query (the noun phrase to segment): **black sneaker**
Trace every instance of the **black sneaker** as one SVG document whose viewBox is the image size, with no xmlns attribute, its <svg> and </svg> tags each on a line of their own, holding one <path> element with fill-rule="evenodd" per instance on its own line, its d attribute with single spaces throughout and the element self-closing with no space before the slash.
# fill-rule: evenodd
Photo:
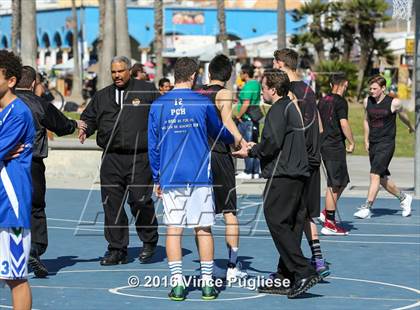
<svg viewBox="0 0 420 310">
<path fill-rule="evenodd" d="M 140 254 L 139 253 L 139 258 L 140 262 L 145 263 L 149 261 L 152 257 L 154 254 L 157 245 L 154 243 L 144 243 L 143 248 Z"/>
<path fill-rule="evenodd" d="M 110 251 L 106 253 L 104 257 L 101 259 L 100 264 L 100 265 L 105 266 L 115 265 L 122 264 L 128 264 L 127 255 L 121 251 L 113 250 L 115 251 Z"/>
<path fill-rule="evenodd" d="M 271 284 L 265 283 L 258 287 L 258 292 L 261 293 L 268 294 L 287 295 L 290 293 L 291 289 L 290 287 L 286 287 L 281 285 L 277 285 L 274 283 L 269 283 Z"/>
<path fill-rule="evenodd" d="M 31 256 L 29 258 L 28 264 L 34 273 L 34 275 L 38 278 L 46 278 L 48 275 L 48 270 L 44 264 L 41 261 L 39 257 Z"/>
<path fill-rule="evenodd" d="M 319 282 L 322 278 L 317 274 L 295 281 L 294 285 L 293 286 L 288 295 L 288 298 L 295 298 L 304 293 Z"/>
</svg>

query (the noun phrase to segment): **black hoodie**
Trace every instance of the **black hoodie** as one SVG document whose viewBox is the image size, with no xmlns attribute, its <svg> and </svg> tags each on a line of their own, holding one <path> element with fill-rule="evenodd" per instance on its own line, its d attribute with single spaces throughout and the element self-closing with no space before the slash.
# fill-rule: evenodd
<svg viewBox="0 0 420 310">
<path fill-rule="evenodd" d="M 308 156 L 306 151 L 305 138 L 303 126 L 303 121 L 298 109 L 288 96 L 275 102 L 267 113 L 261 138 L 261 142 L 255 145 L 249 152 L 249 156 L 259 158 L 263 177 L 268 179 L 272 177 L 287 177 L 296 178 L 309 176 Z"/>
<path fill-rule="evenodd" d="M 16 95 L 29 107 L 32 112 L 34 120 L 36 132 L 33 153 L 33 158 L 46 158 L 48 155 L 48 141 L 47 130 L 49 130 L 60 136 L 68 135 L 73 133 L 77 127 L 77 122 L 69 119 L 52 104 L 46 101 L 29 90 L 16 90 Z"/>
</svg>

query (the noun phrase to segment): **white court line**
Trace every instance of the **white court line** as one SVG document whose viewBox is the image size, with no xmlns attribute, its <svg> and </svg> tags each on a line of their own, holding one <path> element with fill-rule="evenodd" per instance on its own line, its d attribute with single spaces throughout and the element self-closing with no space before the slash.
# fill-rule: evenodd
<svg viewBox="0 0 420 310">
<path fill-rule="evenodd" d="M 359 241 L 355 240 L 351 241 L 345 240 L 335 240 L 319 238 L 324 243 L 340 243 L 361 244 L 382 244 L 403 245 L 420 245 L 420 243 L 414 242 L 397 242 L 377 241 Z M 255 239 L 272 240 L 272 238 L 271 237 L 259 236 L 245 236 L 241 235 L 240 238 L 243 239 Z M 213 235 L 214 238 L 218 237 L 219 238 L 225 238 L 225 236 Z"/>
<path fill-rule="evenodd" d="M 412 242 L 401 242 L 371 241 L 362 241 L 334 240 L 330 240 L 321 238 L 320 240 L 323 242 L 330 243 L 341 243 L 364 244 L 382 244 L 405 245 L 420 245 L 420 243 Z M 270 237 L 258 236 L 245 236 L 241 235 L 240 238 L 243 239 L 261 239 L 272 240 L 272 238 Z M 69 230 L 76 231 L 76 228 L 68 227 L 54 226 L 49 226 L 50 229 Z M 77 228 L 78 231 L 86 231 L 99 232 L 103 233 L 103 229 Z M 225 238 L 225 236 L 213 235 L 213 237 L 216 237 Z M 137 232 L 133 231 L 129 231 L 129 233 L 131 233 L 135 234 Z"/>
<path fill-rule="evenodd" d="M 369 225 L 390 226 L 408 226 L 419 227 L 420 225 L 420 224 L 400 223 L 391 223 L 385 222 L 381 223 L 363 222 L 352 222 L 352 224 L 363 225 Z M 55 221 L 70 222 L 77 223 L 82 225 L 86 224 L 86 226 L 91 225 L 100 224 L 104 224 L 104 222 L 100 221 L 82 221 L 69 219 L 57 218 L 47 218 L 47 220 Z M 267 221 L 264 219 L 256 219 L 250 218 L 249 220 L 245 220 L 239 217 L 239 221 L 250 222 L 261 222 L 265 223 Z M 156 216 L 164 216 L 160 214 Z M 220 218 L 222 218 L 221 215 Z"/>
<path fill-rule="evenodd" d="M 142 268 L 137 268 L 135 269 L 96 269 L 76 270 L 68 270 L 58 271 L 57 274 L 74 273 L 85 273 L 104 272 L 132 272 L 153 271 L 160 271 L 169 272 L 169 268 L 146 268 L 148 269 Z M 183 267 L 183 272 L 193 272 L 198 271 L 195 269 L 184 269 Z"/>
<path fill-rule="evenodd" d="M 359 222 L 355 221 L 357 222 L 351 222 L 351 224 L 354 225 L 373 225 L 392 226 L 408 226 L 419 227 L 420 225 L 420 224 L 401 223 L 397 223 L 379 222 L 375 223 L 369 222 Z M 265 224 L 266 220 L 265 219 L 263 220 L 257 219 L 259 220 L 254 220 L 250 219 L 254 222 L 264 222 Z M 239 218 L 239 222 L 244 221 L 243 219 Z M 351 221 L 343 221 L 345 222 L 349 222 Z"/>
<path fill-rule="evenodd" d="M 387 286 L 399 288 L 411 291 L 416 293 L 420 295 L 420 290 L 413 288 L 401 285 L 398 285 L 390 283 L 384 282 L 367 280 L 350 278 L 338 277 L 332 276 L 334 277 L 329 277 L 331 278 L 339 280 L 343 280 L 359 282 L 371 283 L 374 284 Z M 409 309 L 417 307 L 420 305 L 420 301 L 419 301 L 415 303 L 414 304 L 402 307 L 391 309 L 394 310 L 398 310 Z"/>
<path fill-rule="evenodd" d="M 420 302 L 415 299 L 391 298 L 366 297 L 348 296 L 324 296 L 325 298 L 338 299 L 367 300 L 390 301 L 415 301 L 415 303 L 410 305 L 392 309 L 395 310 L 402 310 L 411 309 L 419 306 Z M 359 282 L 380 285 L 407 290 L 420 295 L 420 290 L 411 287 L 384 282 L 352 278 L 331 276 L 330 279 L 349 281 Z M 57 274 L 72 273 L 106 272 L 128 272 L 151 271 L 163 271 L 167 272 L 168 268 L 144 269 L 114 269 L 113 270 L 107 269 L 79 270 L 66 270 L 57 272 Z M 130 286 L 125 286 L 121 287 L 107 289 L 110 293 L 138 298 L 161 299 L 167 300 L 167 297 L 159 297 L 143 295 L 136 295 L 119 292 L 119 290 L 130 288 Z M 258 298 L 266 296 L 266 294 L 259 294 L 246 297 L 219 299 L 219 301 L 241 300 Z M 63 287 L 65 286 L 59 288 L 80 289 L 86 289 L 88 288 L 76 287 Z M 60 287 L 38 286 L 33 287 L 46 288 L 58 288 Z M 101 291 L 108 288 L 95 288 Z M 189 272 L 196 271 L 195 269 L 191 270 L 184 270 Z M 201 300 L 194 300 L 190 299 L 190 301 L 203 301 Z M 243 296 L 250 293 L 242 293 Z M 8 305 L 4 307 L 10 308 Z"/>
<path fill-rule="evenodd" d="M 390 298 L 372 297 L 365 297 L 347 296 L 334 296 L 324 295 L 321 297 L 329 299 L 345 299 L 364 300 L 369 300 L 388 301 L 409 301 L 416 302 L 419 300 L 415 299 L 397 298 Z"/>
<path fill-rule="evenodd" d="M 13 309 L 13 306 L 4 305 L 0 305 L 0 309 L 3 308 L 9 309 Z M 31 310 L 39 310 L 41 309 L 31 308 Z"/>
<path fill-rule="evenodd" d="M 161 300 L 168 300 L 168 297 L 163 297 L 144 295 L 137 295 L 119 292 L 119 291 L 124 289 L 131 288 L 130 286 L 124 286 L 120 287 L 114 288 L 109 289 L 109 292 L 113 294 L 138 298 L 154 299 Z M 216 302 L 231 301 L 235 301 L 260 298 L 266 296 L 266 294 L 262 294 L 256 293 L 255 295 L 243 297 L 231 298 L 218 298 L 211 301 L 212 303 Z M 183 301 L 186 302 L 209 302 L 201 299 L 194 299 L 188 298 Z"/>
<path fill-rule="evenodd" d="M 413 238 L 420 238 L 420 234 L 406 234 L 402 235 L 394 234 L 363 234 L 349 233 L 349 236 L 353 236 L 370 237 L 394 237 Z M 270 233 L 270 231 L 268 230 L 254 229 L 251 227 L 250 227 L 246 229 L 248 229 L 254 231 L 252 232 L 257 232 Z M 213 225 L 212 228 L 219 229 L 225 229 L 225 226 L 223 225 Z"/>
<path fill-rule="evenodd" d="M 89 290 L 109 290 L 109 288 L 91 287 L 82 287 L 64 286 L 51 286 L 31 285 L 31 288 L 35 288 L 58 289 L 72 289 Z"/>
</svg>

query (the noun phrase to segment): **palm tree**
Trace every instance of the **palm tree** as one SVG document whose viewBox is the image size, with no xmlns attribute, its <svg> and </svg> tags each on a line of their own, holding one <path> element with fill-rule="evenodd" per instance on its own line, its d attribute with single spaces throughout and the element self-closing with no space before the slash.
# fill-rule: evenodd
<svg viewBox="0 0 420 310">
<path fill-rule="evenodd" d="M 11 43 L 13 52 L 18 55 L 19 50 L 21 27 L 21 0 L 13 0 L 12 3 L 12 41 Z"/>
<path fill-rule="evenodd" d="M 36 68 L 37 45 L 36 36 L 36 1 L 25 1 L 25 5 L 21 5 L 21 53 L 22 61 L 24 65 L 29 65 Z"/>
<path fill-rule="evenodd" d="M 279 50 L 285 48 L 286 48 L 286 13 L 285 0 L 278 0 L 277 13 L 277 47 Z"/>
<path fill-rule="evenodd" d="M 128 24 L 127 11 L 126 0 L 116 0 L 115 5 L 115 14 L 119 21 L 115 23 L 116 33 L 118 34 L 116 38 L 116 49 L 117 55 L 121 56 L 122 55 L 127 57 L 131 60 L 131 52 L 129 35 L 128 30 Z"/>
<path fill-rule="evenodd" d="M 390 19 L 386 14 L 386 11 L 388 7 L 387 3 L 383 0 L 349 0 L 347 6 L 347 10 L 352 13 L 353 23 L 358 30 L 358 40 L 360 47 L 360 58 L 358 64 L 359 69 L 358 72 L 358 83 L 357 92 L 360 97 L 363 84 L 365 79 L 366 71 L 371 60 L 375 46 L 375 40 L 374 33 L 377 25 Z M 380 48 L 384 48 L 383 44 Z"/>
<path fill-rule="evenodd" d="M 159 81 L 163 76 L 163 60 L 162 56 L 163 42 L 163 0 L 155 0 L 154 5 L 154 27 L 155 35 L 154 48 L 153 48 L 156 59 L 155 58 L 156 63 L 155 82 Z"/>
<path fill-rule="evenodd" d="M 219 25 L 219 41 L 221 42 L 222 46 L 223 54 L 225 55 L 229 55 L 228 47 L 227 42 L 226 26 L 225 9 L 225 5 L 224 0 L 217 0 L 217 17 Z"/>
<path fill-rule="evenodd" d="M 76 8 L 75 0 L 72 0 L 72 12 L 73 34 L 72 43 L 73 58 L 74 64 L 73 71 L 72 90 L 71 94 L 74 100 L 78 103 L 82 101 L 82 84 L 81 71 L 79 57 L 79 47 L 78 24 L 78 20 Z"/>
<path fill-rule="evenodd" d="M 352 13 L 349 9 L 348 5 L 348 1 L 344 2 L 335 2 L 331 4 L 331 10 L 335 18 L 338 22 L 340 26 L 340 30 L 342 41 L 342 60 L 346 62 L 350 61 L 351 52 L 355 43 L 356 31 L 356 25 L 352 17 Z"/>
<path fill-rule="evenodd" d="M 100 54 L 99 64 L 98 83 L 98 90 L 110 84 L 112 81 L 110 73 L 110 66 L 112 59 L 115 55 L 115 19 L 114 0 L 103 0 L 99 3 L 105 6 L 104 11 L 104 18 L 102 34 L 102 50 Z"/>
<path fill-rule="evenodd" d="M 320 0 L 312 0 L 311 2 L 307 2 L 300 8 L 294 10 L 292 16 L 294 21 L 298 22 L 310 17 L 310 21 L 299 28 L 303 31 L 308 30 L 300 34 L 293 35 L 291 40 L 292 44 L 297 45 L 298 43 L 302 45 L 308 44 L 308 43 L 312 44 L 316 52 L 318 62 L 325 60 L 324 41 L 324 31 L 322 23 L 322 18 L 327 15 L 329 8 L 330 3 L 325 3 Z"/>
</svg>

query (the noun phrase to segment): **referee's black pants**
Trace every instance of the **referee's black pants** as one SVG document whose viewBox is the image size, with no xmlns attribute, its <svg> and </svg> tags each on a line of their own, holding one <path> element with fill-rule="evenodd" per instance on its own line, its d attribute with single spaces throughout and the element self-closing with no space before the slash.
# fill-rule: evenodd
<svg viewBox="0 0 420 310">
<path fill-rule="evenodd" d="M 102 202 L 105 216 L 105 225 L 104 232 L 108 245 L 108 251 L 118 250 L 126 253 L 129 242 L 129 222 L 124 207 L 126 198 L 130 207 L 133 220 L 138 236 L 145 243 L 156 244 L 158 240 L 158 225 L 155 213 L 154 204 L 152 199 L 153 187 L 151 171 L 147 152 L 135 154 L 108 153 L 103 155 L 100 173 Z"/>
<path fill-rule="evenodd" d="M 300 231 L 305 219 L 304 213 L 300 209 L 306 207 L 301 202 L 302 195 L 305 182 L 304 178 L 277 177 L 268 180 L 264 192 L 264 214 L 270 232 L 276 247 L 280 255 L 280 262 L 278 267 L 282 269 L 277 271 L 293 282 L 293 281 L 307 277 L 317 273 L 309 262 L 304 256 L 301 250 L 301 240 L 297 231 Z"/>
<path fill-rule="evenodd" d="M 47 222 L 45 210 L 46 205 L 45 200 L 46 189 L 45 172 L 45 166 L 42 158 L 33 158 L 31 170 L 32 182 L 32 198 L 31 221 L 31 255 L 36 257 L 42 255 L 46 250 L 48 245 Z"/>
</svg>

